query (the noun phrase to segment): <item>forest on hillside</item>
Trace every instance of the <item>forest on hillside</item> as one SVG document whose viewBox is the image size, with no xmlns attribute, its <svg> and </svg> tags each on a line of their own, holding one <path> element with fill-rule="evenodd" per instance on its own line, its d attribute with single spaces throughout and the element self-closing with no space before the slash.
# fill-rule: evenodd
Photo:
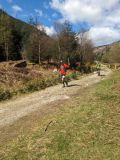
<svg viewBox="0 0 120 160">
<path fill-rule="evenodd" d="M 42 26 L 38 21 L 37 18 L 30 18 L 28 23 L 23 22 L 12 17 L 2 10 L 0 10 L 0 61 L 16 60 L 20 60 L 22 59 L 27 60 L 34 63 L 38 63 L 40 64 L 44 61 L 50 62 L 51 60 L 56 61 L 60 61 L 58 60 L 62 59 L 67 62 L 73 62 L 71 63 L 77 62 L 84 63 L 88 62 L 92 63 L 94 59 L 94 55 L 93 50 L 94 47 L 91 40 L 89 39 L 88 32 L 84 29 L 78 33 L 74 32 L 72 28 L 72 25 L 67 21 L 61 24 L 62 23 L 56 22 L 55 21 L 54 26 L 56 33 L 56 34 L 51 37 L 46 34 L 45 30 Z"/>
<path fill-rule="evenodd" d="M 65 21 L 64 23 L 56 22 L 54 23 L 54 27 L 56 32 L 57 33 L 52 36 L 51 37 L 47 35 L 45 30 L 42 24 L 38 21 L 37 17 L 30 17 L 28 23 L 23 22 L 10 16 L 5 12 L 2 10 L 0 10 L 0 61 L 19 60 L 25 60 L 29 61 L 33 63 L 41 64 L 42 62 L 47 61 L 48 63 L 52 61 L 54 62 L 58 62 L 62 59 L 72 65 L 78 62 L 81 64 L 92 63 L 96 60 L 101 61 L 107 63 L 113 63 L 120 62 L 120 43 L 116 43 L 115 45 L 108 45 L 102 50 L 98 47 L 97 51 L 94 50 L 96 50 L 94 45 L 92 41 L 89 36 L 89 31 L 83 28 L 78 32 L 74 32 L 72 26 L 71 22 Z"/>
</svg>

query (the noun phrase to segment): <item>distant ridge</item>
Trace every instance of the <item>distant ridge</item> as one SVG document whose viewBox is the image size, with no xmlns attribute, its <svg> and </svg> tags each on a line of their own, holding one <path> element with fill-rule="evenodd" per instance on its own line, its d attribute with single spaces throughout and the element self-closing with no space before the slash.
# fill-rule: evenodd
<svg viewBox="0 0 120 160">
<path fill-rule="evenodd" d="M 94 53 L 105 53 L 106 52 L 106 48 L 110 47 L 108 48 L 110 48 L 115 45 L 119 45 L 120 44 L 120 40 L 106 45 L 98 46 L 94 48 Z"/>
</svg>

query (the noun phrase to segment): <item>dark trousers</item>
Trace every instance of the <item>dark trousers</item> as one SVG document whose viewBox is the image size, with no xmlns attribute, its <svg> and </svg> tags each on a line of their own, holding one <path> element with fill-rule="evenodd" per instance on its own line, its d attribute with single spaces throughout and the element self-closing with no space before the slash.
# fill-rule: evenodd
<svg viewBox="0 0 120 160">
<path fill-rule="evenodd" d="M 68 86 L 68 81 L 66 75 L 61 75 L 62 83 L 63 83 L 63 87 Z"/>
</svg>

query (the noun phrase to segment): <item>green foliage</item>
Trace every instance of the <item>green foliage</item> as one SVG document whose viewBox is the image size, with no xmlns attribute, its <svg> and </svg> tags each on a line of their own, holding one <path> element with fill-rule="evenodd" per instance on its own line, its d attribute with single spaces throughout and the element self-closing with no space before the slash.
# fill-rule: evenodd
<svg viewBox="0 0 120 160">
<path fill-rule="evenodd" d="M 12 41 L 11 43 L 12 39 L 12 31 L 10 18 L 3 13 L 1 14 L 0 15 L 0 46 L 3 48 L 4 52 L 4 56 L 8 62 L 10 51 L 10 47 L 12 44 L 11 45 Z"/>
<path fill-rule="evenodd" d="M 0 10 L 0 54 L 0 61 L 11 60 L 17 60 L 22 58 L 21 52 L 29 36 L 30 32 L 32 28 L 33 27 L 29 25 L 8 15 L 7 13 L 2 10 Z"/>
<path fill-rule="evenodd" d="M 93 72 L 94 70 L 91 64 L 86 64 L 88 63 L 81 65 L 77 67 L 76 66 L 76 70 L 82 73 L 88 74 L 89 73 Z"/>
<path fill-rule="evenodd" d="M 0 101 L 3 100 L 10 99 L 12 96 L 11 90 L 4 88 L 0 88 Z"/>
<path fill-rule="evenodd" d="M 67 76 L 70 82 L 71 79 L 77 80 L 78 79 L 78 75 L 77 75 L 76 71 L 73 71 L 72 73 Z"/>
</svg>

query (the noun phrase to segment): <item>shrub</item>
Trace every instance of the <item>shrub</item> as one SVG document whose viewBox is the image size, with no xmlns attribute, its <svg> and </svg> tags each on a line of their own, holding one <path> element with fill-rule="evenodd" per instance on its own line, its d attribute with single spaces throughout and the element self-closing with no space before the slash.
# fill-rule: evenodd
<svg viewBox="0 0 120 160">
<path fill-rule="evenodd" d="M 12 92 L 9 90 L 5 88 L 0 88 L 0 101 L 3 100 L 10 99 L 12 96 Z"/>
<path fill-rule="evenodd" d="M 78 79 L 76 71 L 73 72 L 67 76 L 69 82 L 72 78 L 73 79 L 77 80 Z"/>
</svg>

